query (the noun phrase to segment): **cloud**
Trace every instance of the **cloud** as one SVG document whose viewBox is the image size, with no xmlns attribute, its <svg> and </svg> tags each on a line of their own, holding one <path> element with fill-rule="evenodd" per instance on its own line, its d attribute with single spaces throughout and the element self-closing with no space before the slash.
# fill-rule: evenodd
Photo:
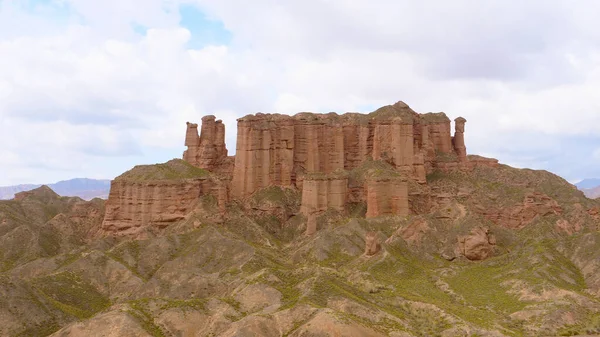
<svg viewBox="0 0 600 337">
<path fill-rule="evenodd" d="M 504 163 L 552 170 L 572 180 L 591 175 L 600 168 L 600 161 L 594 156 L 600 125 L 600 35 L 594 23 L 599 4 L 590 0 L 574 6 L 558 0 L 521 2 L 460 0 L 456 1 L 396 1 L 346 2 L 322 0 L 275 2 L 268 0 L 245 1 L 179 0 L 48 0 L 0 2 L 0 100 L 1 184 L 28 182 L 47 182 L 79 176 L 112 177 L 136 164 L 162 161 L 181 156 L 186 121 L 199 121 L 202 115 L 213 114 L 226 122 L 229 153 L 235 152 L 235 119 L 254 112 L 344 111 L 367 111 L 402 99 L 419 112 L 444 111 L 452 117 L 466 116 L 468 151 L 497 157 Z"/>
</svg>

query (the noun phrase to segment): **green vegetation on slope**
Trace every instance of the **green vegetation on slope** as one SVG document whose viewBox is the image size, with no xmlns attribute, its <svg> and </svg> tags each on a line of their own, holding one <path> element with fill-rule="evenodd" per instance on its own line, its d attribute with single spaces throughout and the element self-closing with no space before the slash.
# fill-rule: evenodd
<svg viewBox="0 0 600 337">
<path fill-rule="evenodd" d="M 117 177 L 115 180 L 124 180 L 140 182 L 158 180 L 174 180 L 200 178 L 207 177 L 210 173 L 206 170 L 198 168 L 180 159 L 174 159 L 162 164 L 148 165 L 139 165 Z"/>
<path fill-rule="evenodd" d="M 81 279 L 78 275 L 68 272 L 63 272 L 51 275 L 36 279 L 32 282 L 35 287 L 50 300 L 50 302 L 63 312 L 81 319 L 88 318 L 100 311 L 106 308 L 110 305 L 110 301 L 98 291 L 95 287 Z"/>
</svg>

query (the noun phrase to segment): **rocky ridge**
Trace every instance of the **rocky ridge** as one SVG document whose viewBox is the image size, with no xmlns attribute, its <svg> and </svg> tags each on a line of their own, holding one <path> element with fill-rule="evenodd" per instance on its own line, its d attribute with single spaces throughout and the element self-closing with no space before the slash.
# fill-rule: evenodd
<svg viewBox="0 0 600 337">
<path fill-rule="evenodd" d="M 294 116 L 275 114 L 263 114 L 249 115 L 239 119 L 236 156 L 228 158 L 225 143 L 225 125 L 213 116 L 203 117 L 200 135 L 197 124 L 187 123 L 185 143 L 188 149 L 183 154 L 184 161 L 219 178 L 189 181 L 191 185 L 170 186 L 183 194 L 175 195 L 161 182 L 137 184 L 120 177 L 113 182 L 106 220 L 103 227 L 108 233 L 135 234 L 128 230 L 143 223 L 155 225 L 181 219 L 192 210 L 184 205 L 191 205 L 202 195 L 215 195 L 218 199 L 221 212 L 227 203 L 244 200 L 259 190 L 273 186 L 297 189 L 302 194 L 300 211 L 307 216 L 311 213 L 321 214 L 330 209 L 343 213 L 350 204 L 366 203 L 366 216 L 397 215 L 407 216 L 410 212 L 408 180 L 427 186 L 426 175 L 436 170 L 471 170 L 478 166 L 497 166 L 498 162 L 493 159 L 467 156 L 464 134 L 466 120 L 460 117 L 455 120 L 455 134 L 451 137 L 451 121 L 444 113 L 418 114 L 402 101 L 392 105 L 383 107 L 369 114 L 350 113 L 339 115 L 334 113 L 326 114 L 300 113 Z M 373 160 L 389 164 L 384 170 L 372 170 L 363 174 L 361 183 L 350 177 L 352 170 L 359 170 Z M 151 200 L 165 201 L 158 209 Z M 210 182 L 220 181 L 218 188 L 206 185 Z M 137 208 L 124 205 L 128 203 L 141 205 Z"/>
</svg>

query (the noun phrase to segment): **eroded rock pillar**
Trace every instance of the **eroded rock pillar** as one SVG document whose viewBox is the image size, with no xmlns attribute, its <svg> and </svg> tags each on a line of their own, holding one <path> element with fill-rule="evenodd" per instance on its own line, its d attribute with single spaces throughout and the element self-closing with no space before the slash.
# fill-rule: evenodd
<svg viewBox="0 0 600 337">
<path fill-rule="evenodd" d="M 185 144 L 188 148 L 184 153 L 183 159 L 193 165 L 197 167 L 213 171 L 223 159 L 227 157 L 227 151 L 225 143 L 225 127 L 221 120 L 216 120 L 215 116 L 210 115 L 202 118 L 202 123 L 200 135 L 198 135 L 198 124 L 187 123 L 186 137 Z"/>
<path fill-rule="evenodd" d="M 317 225 L 316 214 L 314 211 L 310 211 L 308 215 L 307 227 L 306 230 L 305 235 L 309 236 L 315 234 L 317 230 Z"/>
<path fill-rule="evenodd" d="M 186 124 L 187 126 L 186 131 L 185 144 L 183 144 L 189 148 L 183 153 L 183 159 L 193 165 L 197 166 L 197 161 L 196 157 L 199 151 L 200 140 L 198 133 L 198 124 L 187 122 Z"/>
<path fill-rule="evenodd" d="M 363 253 L 367 256 L 372 256 L 378 253 L 381 249 L 381 245 L 379 239 L 376 232 L 368 232 L 365 239 L 365 253 Z"/>
<path fill-rule="evenodd" d="M 466 119 L 459 117 L 455 119 L 455 134 L 453 138 L 453 143 L 454 149 L 457 155 L 460 162 L 467 162 L 467 155 L 464 137 L 464 131 Z"/>
</svg>

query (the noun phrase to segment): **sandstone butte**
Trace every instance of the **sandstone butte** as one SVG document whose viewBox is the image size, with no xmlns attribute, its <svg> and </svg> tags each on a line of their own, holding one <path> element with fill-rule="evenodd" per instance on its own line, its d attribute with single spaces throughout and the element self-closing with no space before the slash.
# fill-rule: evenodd
<svg viewBox="0 0 600 337">
<path fill-rule="evenodd" d="M 308 221 L 306 233 L 310 235 L 316 231 L 315 216 L 330 210 L 346 212 L 349 204 L 366 203 L 366 218 L 388 215 L 405 216 L 419 211 L 410 208 L 409 184 L 427 185 L 426 175 L 436 170 L 471 170 L 478 166 L 497 167 L 498 160 L 467 155 L 464 132 L 466 120 L 461 117 L 455 119 L 453 136 L 451 130 L 451 120 L 443 113 L 417 113 L 402 101 L 385 106 L 369 114 L 352 113 L 336 114 L 299 113 L 294 116 L 258 113 L 238 119 L 236 156 L 228 156 L 225 140 L 225 125 L 213 116 L 203 116 L 199 132 L 197 124 L 187 122 L 183 160 L 208 174 L 196 179 L 172 180 L 161 177 L 133 181 L 122 175 L 113 181 L 102 228 L 105 233 L 119 236 L 136 234 L 144 226 L 163 228 L 176 221 L 184 219 L 201 197 L 209 195 L 217 199 L 216 213 L 224 214 L 228 204 L 235 200 L 242 201 L 260 190 L 272 186 L 294 189 L 301 192 L 301 212 Z M 383 162 L 389 164 L 386 168 L 369 168 L 368 163 Z M 355 180 L 350 175 L 358 170 L 362 175 Z M 513 221 L 515 227 L 520 225 L 519 218 Z M 503 216 L 489 213 L 490 218 Z"/>
</svg>

